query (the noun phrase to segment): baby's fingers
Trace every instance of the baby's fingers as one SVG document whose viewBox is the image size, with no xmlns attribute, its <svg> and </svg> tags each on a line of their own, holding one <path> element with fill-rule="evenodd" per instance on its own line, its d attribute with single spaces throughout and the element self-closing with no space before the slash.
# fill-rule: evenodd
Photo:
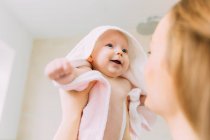
<svg viewBox="0 0 210 140">
<path fill-rule="evenodd" d="M 144 106 L 145 101 L 146 99 L 146 95 L 140 95 L 140 105 L 143 106 Z"/>
</svg>

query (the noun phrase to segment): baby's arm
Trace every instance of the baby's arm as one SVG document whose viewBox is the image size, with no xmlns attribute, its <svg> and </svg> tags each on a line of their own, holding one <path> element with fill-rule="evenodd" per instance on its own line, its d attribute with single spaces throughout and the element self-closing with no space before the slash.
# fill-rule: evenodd
<svg viewBox="0 0 210 140">
<path fill-rule="evenodd" d="M 76 140 L 77 138 L 80 122 L 81 117 L 83 109 L 87 103 L 88 99 L 88 94 L 95 82 L 91 82 L 88 87 L 84 90 L 80 92 L 74 91 L 65 91 L 61 89 L 59 90 L 60 94 L 62 113 L 62 120 L 60 125 L 54 137 L 54 140 Z M 86 66 L 85 66 L 77 68 L 74 68 L 66 58 L 59 58 L 61 59 L 56 59 L 52 61 L 46 66 L 45 73 L 50 79 L 55 81 L 60 84 L 67 84 L 69 83 L 75 78 L 81 74 L 91 70 L 92 69 Z"/>
</svg>

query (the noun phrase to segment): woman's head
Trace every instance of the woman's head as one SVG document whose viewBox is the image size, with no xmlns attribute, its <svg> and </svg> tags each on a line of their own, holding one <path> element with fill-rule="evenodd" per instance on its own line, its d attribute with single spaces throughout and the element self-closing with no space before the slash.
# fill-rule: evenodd
<svg viewBox="0 0 210 140">
<path fill-rule="evenodd" d="M 148 96 L 148 105 L 150 108 L 163 115 L 170 112 L 166 112 L 162 107 L 164 102 L 168 109 L 174 109 L 174 111 L 181 110 L 193 128 L 201 136 L 205 137 L 201 139 L 209 139 L 210 121 L 210 13 L 210 0 L 184 0 L 176 4 L 170 12 L 161 22 L 153 36 L 153 42 L 151 45 L 151 57 L 148 65 L 146 69 L 146 74 L 148 83 L 148 89 L 154 93 L 157 92 L 156 100 L 162 99 L 162 102 L 156 101 L 150 96 L 151 92 Z M 152 80 L 150 75 L 155 75 Z M 155 84 L 160 87 L 155 88 Z M 156 67 L 150 64 L 156 64 Z M 162 77 L 158 76 L 159 72 Z M 149 86 L 153 81 L 153 85 Z M 159 40 L 156 43 L 155 40 Z M 159 67 L 157 62 L 159 62 Z"/>
</svg>

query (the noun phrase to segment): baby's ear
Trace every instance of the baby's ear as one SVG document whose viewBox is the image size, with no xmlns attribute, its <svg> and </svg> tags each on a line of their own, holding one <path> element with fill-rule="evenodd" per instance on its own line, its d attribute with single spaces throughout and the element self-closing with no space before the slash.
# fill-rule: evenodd
<svg viewBox="0 0 210 140">
<path fill-rule="evenodd" d="M 93 61 L 92 55 L 90 55 L 87 60 L 89 63 L 92 63 Z"/>
</svg>

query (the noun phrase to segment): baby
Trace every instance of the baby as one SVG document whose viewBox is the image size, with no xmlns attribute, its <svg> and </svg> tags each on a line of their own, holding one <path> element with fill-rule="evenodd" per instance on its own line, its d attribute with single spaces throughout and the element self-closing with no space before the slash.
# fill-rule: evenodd
<svg viewBox="0 0 210 140">
<path fill-rule="evenodd" d="M 87 100 L 87 104 L 83 110 L 77 139 L 86 140 L 112 140 L 133 139 L 131 140 L 139 139 L 139 132 L 142 128 L 149 129 L 151 123 L 153 123 L 155 116 L 140 104 L 140 95 L 143 94 L 144 87 L 143 74 L 144 63 L 146 62 L 146 55 L 143 49 L 133 36 L 127 32 L 117 27 L 109 26 L 101 26 L 90 32 L 85 38 L 81 40 L 73 50 L 68 54 L 66 58 L 57 59 L 49 63 L 46 68 L 46 73 L 50 79 L 54 80 L 56 86 L 65 91 L 73 91 L 78 94 L 82 92 L 83 99 Z M 64 109 L 63 115 L 68 114 L 71 110 Z"/>
</svg>

